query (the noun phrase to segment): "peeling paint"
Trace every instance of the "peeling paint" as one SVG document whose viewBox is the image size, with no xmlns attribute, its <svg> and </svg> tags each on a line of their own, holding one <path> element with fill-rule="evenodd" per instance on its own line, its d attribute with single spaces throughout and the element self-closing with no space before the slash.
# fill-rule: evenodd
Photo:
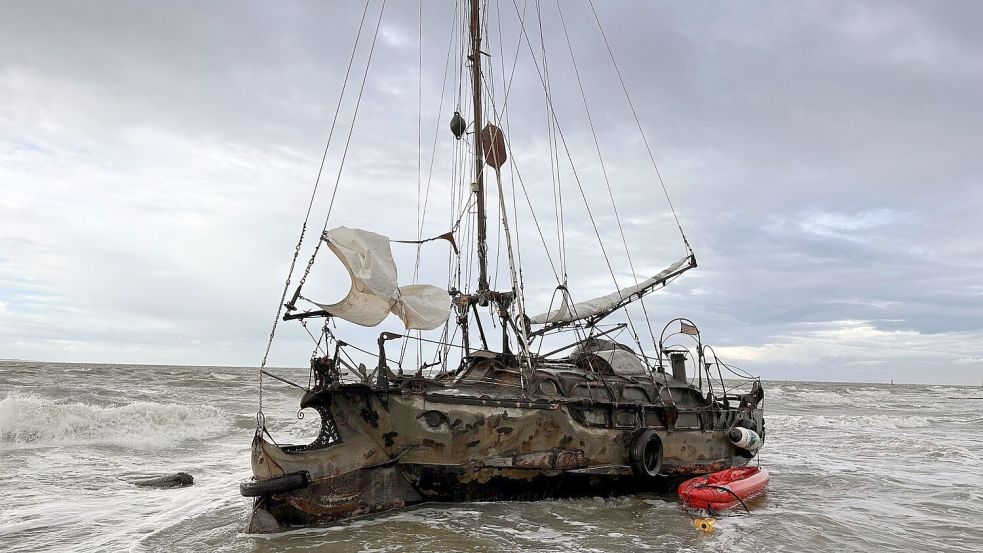
<svg viewBox="0 0 983 553">
<path fill-rule="evenodd" d="M 735 421 L 748 421 L 753 428 L 763 429 L 762 409 L 745 405 L 740 410 L 702 404 L 700 395 L 674 393 L 675 404 L 623 404 L 585 401 L 579 398 L 552 400 L 532 398 L 505 409 L 493 403 L 504 401 L 493 388 L 473 387 L 430 389 L 420 386 L 388 392 L 359 385 L 348 385 L 320 392 L 315 403 L 333 416 L 340 441 L 319 449 L 307 450 L 302 446 L 278 446 L 257 437 L 253 445 L 253 473 L 260 479 L 302 470 L 309 471 L 314 481 L 309 488 L 259 499 L 256 504 L 282 524 L 321 524 L 430 500 L 463 500 L 566 496 L 627 492 L 666 485 L 662 478 L 633 476 L 629 463 L 630 440 L 640 429 L 653 428 L 661 438 L 664 460 L 661 473 L 675 477 L 708 472 L 747 462 L 726 438 Z M 487 397 L 486 403 L 459 401 L 458 397 Z M 634 428 L 622 425 L 629 420 L 636 422 Z"/>
</svg>

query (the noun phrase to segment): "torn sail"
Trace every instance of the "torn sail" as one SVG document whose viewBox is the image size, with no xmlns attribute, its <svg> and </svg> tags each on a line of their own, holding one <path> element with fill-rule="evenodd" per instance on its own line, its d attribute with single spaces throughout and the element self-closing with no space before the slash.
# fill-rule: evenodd
<svg viewBox="0 0 983 553">
<path fill-rule="evenodd" d="M 398 288 L 396 266 L 391 252 L 389 239 L 385 236 L 365 230 L 341 227 L 325 232 L 323 239 L 347 269 L 352 281 L 351 289 L 345 298 L 334 304 L 315 304 L 330 314 L 359 325 L 372 327 L 381 323 L 392 312 L 402 319 L 406 329 L 431 330 L 443 324 L 450 314 L 450 299 L 446 290 L 430 285 L 410 285 Z"/>
<path fill-rule="evenodd" d="M 536 324 L 571 322 L 611 312 L 633 297 L 643 295 L 656 285 L 663 283 L 669 278 L 694 266 L 690 255 L 674 263 L 664 270 L 652 277 L 636 285 L 624 288 L 613 293 L 571 305 L 569 305 L 564 293 L 561 304 L 558 309 L 532 317 L 529 322 Z"/>
<path fill-rule="evenodd" d="M 400 287 L 398 300 L 392 305 L 391 312 L 401 318 L 407 329 L 430 330 L 437 328 L 447 320 L 450 312 L 450 299 L 447 290 L 435 286 L 424 284 L 414 284 Z"/>
</svg>

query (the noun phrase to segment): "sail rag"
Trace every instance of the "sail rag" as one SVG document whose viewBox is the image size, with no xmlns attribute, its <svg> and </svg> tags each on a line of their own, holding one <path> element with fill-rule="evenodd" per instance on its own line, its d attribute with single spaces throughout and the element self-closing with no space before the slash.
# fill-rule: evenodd
<svg viewBox="0 0 983 553">
<path fill-rule="evenodd" d="M 571 322 L 607 313 L 621 306 L 624 301 L 634 296 L 642 296 L 653 287 L 663 282 L 691 259 L 688 255 L 674 263 L 664 270 L 652 277 L 636 285 L 624 288 L 609 294 L 574 304 L 570 306 L 566 294 L 562 294 L 562 304 L 555 310 L 534 316 L 529 320 L 533 324 L 541 324 L 565 322 Z"/>
<path fill-rule="evenodd" d="M 403 320 L 406 330 L 431 330 L 443 324 L 450 314 L 450 299 L 446 290 L 431 285 L 417 284 L 398 287 L 396 265 L 392 255 L 388 237 L 368 231 L 343 227 L 339 227 L 326 232 L 323 237 L 329 248 L 333 251 L 349 272 L 352 282 L 351 289 L 345 298 L 334 304 L 316 304 L 326 312 L 353 323 L 370 327 L 379 325 L 391 312 Z"/>
</svg>

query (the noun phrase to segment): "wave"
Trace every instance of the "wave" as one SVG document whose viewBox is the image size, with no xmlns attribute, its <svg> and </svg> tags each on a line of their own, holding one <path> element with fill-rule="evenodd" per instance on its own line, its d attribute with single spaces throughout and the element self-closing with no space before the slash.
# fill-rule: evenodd
<svg viewBox="0 0 983 553">
<path fill-rule="evenodd" d="M 0 443 L 12 443 L 46 445 L 99 444 L 145 449 L 171 447 L 177 442 L 214 436 L 229 430 L 231 421 L 218 409 L 210 406 L 144 402 L 140 401 L 118 406 L 100 406 L 82 403 L 63 403 L 36 396 L 8 397 L 0 401 Z"/>
<path fill-rule="evenodd" d="M 766 386 L 765 389 L 766 399 L 778 399 L 785 398 L 789 394 L 791 390 L 778 386 Z"/>
<path fill-rule="evenodd" d="M 849 398 L 844 396 L 839 393 L 831 391 L 798 391 L 794 393 L 794 399 L 820 404 L 836 404 L 853 401 Z"/>
<path fill-rule="evenodd" d="M 878 403 L 898 397 L 896 393 L 890 390 L 866 389 L 824 390 L 804 390 L 791 387 L 778 387 L 766 389 L 766 398 L 779 399 L 786 401 L 803 401 L 818 404 L 869 404 Z"/>
<path fill-rule="evenodd" d="M 819 415 L 811 416 L 791 416 L 775 415 L 767 418 L 768 429 L 789 430 L 798 430 L 808 428 L 813 428 L 853 430 L 884 430 L 922 428 L 931 426 L 937 422 L 935 418 L 920 416 L 864 415 L 854 416 Z"/>
</svg>

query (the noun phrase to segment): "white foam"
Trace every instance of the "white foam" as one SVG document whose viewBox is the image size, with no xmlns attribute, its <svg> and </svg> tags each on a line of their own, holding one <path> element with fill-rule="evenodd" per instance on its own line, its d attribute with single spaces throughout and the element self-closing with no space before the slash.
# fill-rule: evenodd
<svg viewBox="0 0 983 553">
<path fill-rule="evenodd" d="M 936 421 L 932 417 L 916 416 L 869 415 L 849 416 L 833 415 L 789 416 L 775 415 L 767 418 L 769 429 L 780 430 L 798 430 L 806 428 L 815 428 L 853 430 L 884 430 L 931 427 Z"/>
<path fill-rule="evenodd" d="M 778 399 L 786 397 L 788 390 L 782 388 L 778 386 L 771 387 L 767 387 L 765 390 L 766 396 L 769 399 Z"/>
<path fill-rule="evenodd" d="M 899 396 L 896 392 L 889 390 L 876 390 L 856 389 L 848 391 L 848 394 L 852 396 L 862 397 L 878 399 L 883 398 L 891 398 Z"/>
<path fill-rule="evenodd" d="M 829 391 L 800 391 L 796 393 L 798 399 L 818 404 L 823 404 L 827 403 L 832 404 L 855 403 L 855 399 L 849 397 L 837 392 Z"/>
<path fill-rule="evenodd" d="M 136 448 L 140 449 L 149 448 L 169 447 L 180 441 L 214 436 L 227 430 L 231 421 L 219 410 L 211 406 L 164 403 L 141 402 L 112 406 L 99 406 L 82 403 L 62 403 L 36 396 L 8 397 L 0 401 L 0 443 L 55 445 L 94 443 Z"/>
<path fill-rule="evenodd" d="M 222 381 L 230 381 L 238 379 L 240 375 L 232 374 L 225 374 L 212 372 L 209 375 L 211 378 Z"/>
</svg>

